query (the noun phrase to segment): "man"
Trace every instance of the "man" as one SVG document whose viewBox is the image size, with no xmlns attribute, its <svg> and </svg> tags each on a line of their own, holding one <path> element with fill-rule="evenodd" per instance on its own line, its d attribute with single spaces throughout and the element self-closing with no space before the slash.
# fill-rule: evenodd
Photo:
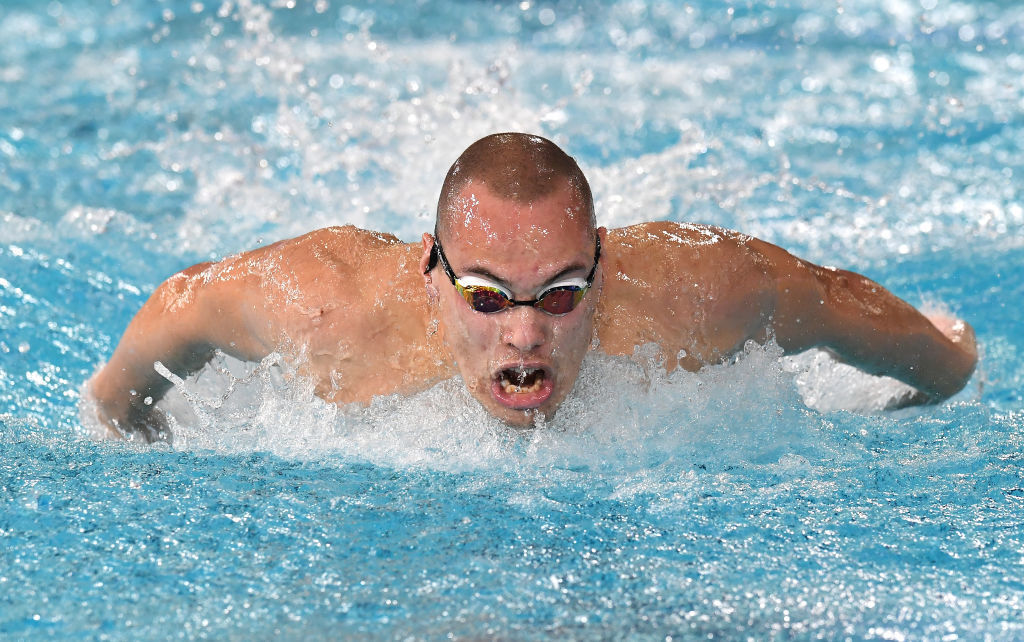
<svg viewBox="0 0 1024 642">
<path fill-rule="evenodd" d="M 130 324 L 112 357 L 90 382 L 100 416 L 116 436 L 162 437 L 162 425 L 153 405 L 171 386 L 153 367 L 156 360 L 181 377 L 202 367 L 218 350 L 243 360 L 258 360 L 275 350 L 287 356 L 315 383 L 318 396 L 337 403 L 367 402 L 376 395 L 416 392 L 457 374 L 485 409 L 510 425 L 528 425 L 539 415 L 550 417 L 573 387 L 584 355 L 592 348 L 613 355 L 633 355 L 636 346 L 655 343 L 666 368 L 696 370 L 734 355 L 748 341 L 776 340 L 787 353 L 820 346 L 867 372 L 892 376 L 919 389 L 914 404 L 941 400 L 962 389 L 976 365 L 973 329 L 962 321 L 936 317 L 933 322 L 874 282 L 854 273 L 811 265 L 766 242 L 709 226 L 658 222 L 611 230 L 596 227 L 590 186 L 574 161 L 548 139 L 522 134 L 496 134 L 472 144 L 449 170 L 439 198 L 435 235 L 424 234 L 421 244 L 403 244 L 393 236 L 346 227 L 326 229 L 182 271 L 160 286 Z"/>
</svg>

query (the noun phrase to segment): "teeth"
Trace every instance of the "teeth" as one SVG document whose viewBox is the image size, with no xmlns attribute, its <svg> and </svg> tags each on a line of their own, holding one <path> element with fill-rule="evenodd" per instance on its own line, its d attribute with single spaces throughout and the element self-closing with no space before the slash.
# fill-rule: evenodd
<svg viewBox="0 0 1024 642">
<path fill-rule="evenodd" d="M 531 393 L 540 390 L 544 378 L 543 373 L 534 369 L 527 369 L 515 368 L 513 377 L 516 381 L 516 383 L 509 379 L 510 370 L 503 372 L 501 376 L 501 384 L 506 394 L 514 394 Z M 527 386 L 522 385 L 531 373 L 537 372 L 534 381 L 531 385 Z"/>
</svg>

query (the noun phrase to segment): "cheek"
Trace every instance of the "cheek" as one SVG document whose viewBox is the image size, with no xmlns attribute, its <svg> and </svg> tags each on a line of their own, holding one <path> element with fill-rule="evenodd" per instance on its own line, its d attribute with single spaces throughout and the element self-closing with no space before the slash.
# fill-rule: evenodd
<svg viewBox="0 0 1024 642">
<path fill-rule="evenodd" d="M 495 331 L 492 323 L 484 316 L 461 309 L 467 307 L 463 300 L 444 301 L 439 327 L 443 333 L 444 341 L 453 357 L 464 371 L 468 367 L 472 367 L 478 359 L 468 359 L 492 347 Z"/>
<path fill-rule="evenodd" d="M 593 312 L 591 311 L 582 319 L 574 323 L 557 324 L 552 332 L 553 354 L 557 357 L 568 360 L 580 360 L 592 343 L 593 325 Z"/>
</svg>

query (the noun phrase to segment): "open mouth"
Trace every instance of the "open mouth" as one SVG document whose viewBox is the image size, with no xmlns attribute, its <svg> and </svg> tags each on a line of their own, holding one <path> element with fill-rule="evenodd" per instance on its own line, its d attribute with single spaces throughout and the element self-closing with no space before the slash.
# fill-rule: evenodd
<svg viewBox="0 0 1024 642">
<path fill-rule="evenodd" d="M 537 368 L 516 367 L 503 370 L 499 373 L 499 380 L 506 394 L 518 394 L 535 392 L 539 390 L 545 378 L 544 370 Z"/>
<path fill-rule="evenodd" d="M 492 392 L 495 398 L 503 405 L 510 408 L 520 410 L 535 408 L 541 405 L 550 397 L 553 390 L 553 382 L 549 371 L 542 367 L 519 365 L 500 370 L 495 376 L 492 386 Z"/>
</svg>

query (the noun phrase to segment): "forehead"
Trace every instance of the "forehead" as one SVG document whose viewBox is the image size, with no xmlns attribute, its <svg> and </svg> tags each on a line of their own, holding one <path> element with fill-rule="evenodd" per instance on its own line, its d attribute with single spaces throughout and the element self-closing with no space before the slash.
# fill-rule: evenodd
<svg viewBox="0 0 1024 642">
<path fill-rule="evenodd" d="M 496 257 L 509 253 L 520 258 L 523 254 L 552 253 L 573 255 L 580 250 L 591 253 L 594 233 L 584 199 L 566 181 L 564 185 L 548 194 L 526 202 L 521 202 L 496 196 L 483 184 L 472 182 L 463 187 L 455 198 L 450 199 L 444 243 L 447 252 L 450 246 L 454 251 L 484 249 Z"/>
</svg>

